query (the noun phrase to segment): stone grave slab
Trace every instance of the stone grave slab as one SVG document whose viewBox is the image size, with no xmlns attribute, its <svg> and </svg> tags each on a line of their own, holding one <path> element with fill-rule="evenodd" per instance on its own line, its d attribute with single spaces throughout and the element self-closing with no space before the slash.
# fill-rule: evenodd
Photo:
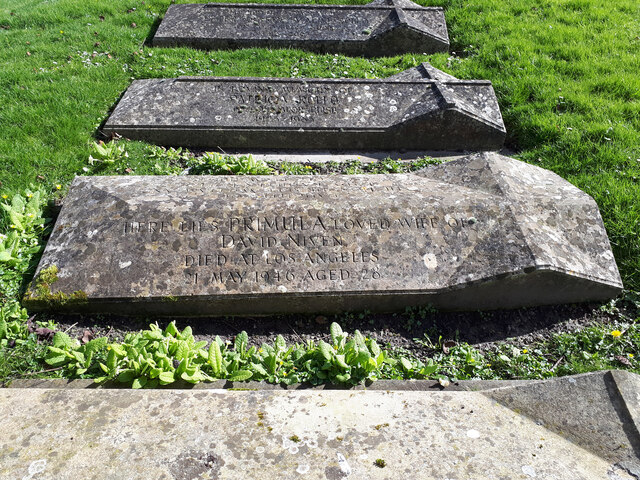
<svg viewBox="0 0 640 480">
<path fill-rule="evenodd" d="M 498 150 L 503 144 L 506 132 L 495 94 L 490 81 L 472 80 L 459 80 L 426 64 L 421 65 L 386 79 L 299 79 L 230 77 L 189 77 L 137 80 L 130 85 L 103 127 L 103 133 L 170 146 L 220 149 L 233 148 L 281 149 L 412 150 Z"/>
<path fill-rule="evenodd" d="M 322 176 L 159 176 L 79 177 L 74 180 L 24 302 L 32 310 L 168 315 L 251 315 L 294 312 L 387 311 L 429 304 L 441 309 L 477 310 L 609 299 L 620 292 L 622 284 L 598 209 L 592 198 L 550 171 L 492 153 L 474 155 L 409 174 Z"/>
<path fill-rule="evenodd" d="M 423 7 L 408 0 L 377 0 L 365 5 L 320 5 L 221 3 L 171 5 L 153 37 L 152 45 L 162 47 L 185 46 L 207 49 L 232 49 L 258 47 L 269 48 L 296 48 L 323 53 L 338 53 L 355 56 L 392 56 L 410 52 L 427 53 L 448 51 L 449 41 L 443 9 L 439 7 Z"/>
<path fill-rule="evenodd" d="M 40 381 L 40 388 L 0 388 L 0 407 L 5 415 L 0 425 L 0 478 L 119 479 L 156 479 L 179 480 L 200 478 L 335 479 L 479 479 L 634 480 L 640 475 L 638 429 L 624 410 L 638 408 L 638 396 L 622 397 L 616 389 L 619 380 L 638 385 L 638 376 L 627 372 L 596 372 L 585 375 L 522 383 L 517 386 L 479 391 L 466 391 L 328 390 L 195 390 L 66 389 L 44 388 L 47 381 Z M 534 389 L 546 401 L 541 409 L 530 394 Z M 530 409 L 538 409 L 541 415 L 529 415 Z"/>
</svg>

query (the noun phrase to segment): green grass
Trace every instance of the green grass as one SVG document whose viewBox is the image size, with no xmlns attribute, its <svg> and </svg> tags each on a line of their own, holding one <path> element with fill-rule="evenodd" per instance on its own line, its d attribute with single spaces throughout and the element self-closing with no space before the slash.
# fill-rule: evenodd
<svg viewBox="0 0 640 480">
<path fill-rule="evenodd" d="M 623 369 L 640 374 L 640 362 L 637 357 L 640 353 L 640 323 L 628 319 L 620 318 L 611 324 L 596 324 L 577 332 L 556 334 L 547 339 L 528 345 L 515 344 L 511 342 L 501 342 L 486 351 L 481 351 L 466 343 L 454 343 L 448 349 L 441 339 L 435 342 L 425 334 L 424 340 L 417 340 L 430 350 L 429 356 L 432 362 L 439 367 L 435 373 L 448 378 L 465 379 L 541 379 L 611 369 Z"/>
<path fill-rule="evenodd" d="M 433 0 L 418 3 L 444 6 L 452 45 L 450 54 L 412 55 L 375 59 L 313 54 L 294 50 L 198 51 L 184 48 L 160 49 L 144 46 L 171 0 L 84 0 L 33 1 L 6 0 L 0 4 L 0 193 L 10 199 L 30 188 L 50 197 L 62 194 L 77 174 L 170 174 L 195 161 L 183 152 L 162 152 L 141 142 L 122 142 L 128 155 L 89 165 L 89 155 L 97 156 L 94 144 L 99 126 L 133 79 L 185 75 L 381 78 L 427 61 L 461 79 L 491 79 L 497 94 L 508 132 L 506 145 L 517 152 L 517 158 L 552 170 L 593 196 L 599 205 L 626 288 L 640 291 L 640 4 L 635 0 Z M 621 361 L 596 349 L 595 357 L 587 347 L 573 349 L 577 354 L 550 353 L 553 346 L 545 346 L 536 361 L 541 372 L 563 358 L 553 371 L 562 373 L 617 366 Z M 21 288 L 33 269 L 30 245 L 16 253 L 21 260 L 15 268 L 0 264 L 0 305 L 6 313 L 13 310 Z M 2 349 L 0 370 L 20 371 L 21 366 L 6 367 L 19 356 Z M 231 168 L 209 158 L 202 167 L 203 173 Z M 305 167 L 291 165 L 268 165 L 279 172 L 303 173 Z M 24 340 L 18 347 L 42 356 L 36 340 Z M 403 170 L 397 164 L 389 163 L 368 169 L 385 173 Z M 34 228 L 27 241 L 39 243 L 44 231 Z M 520 376 L 519 372 L 492 368 L 495 375 Z M 10 223 L 3 217 L 0 234 L 10 234 Z M 366 171 L 357 161 L 347 169 L 353 172 Z M 332 165 L 322 170 L 312 166 L 312 173 L 331 171 Z M 605 326 L 596 334 L 608 339 Z M 564 343 L 582 341 L 575 334 Z M 264 172 L 268 170 L 259 165 L 250 168 Z M 485 363 L 499 364 L 499 356 Z M 346 0 L 325 3 L 351 3 Z"/>
<path fill-rule="evenodd" d="M 437 379 L 443 382 L 472 379 L 541 379 L 608 369 L 622 369 L 640 374 L 640 323 L 620 315 L 613 323 L 595 324 L 578 332 L 557 334 L 529 345 L 501 342 L 483 351 L 463 342 L 446 341 L 425 332 L 423 339 L 414 339 L 427 350 L 427 361 L 420 360 L 409 352 L 378 345 L 374 339 L 364 337 L 356 330 L 351 336 L 334 323 L 330 326 L 331 338 L 328 344 L 323 341 L 288 345 L 280 334 L 273 343 L 250 346 L 246 332 L 239 333 L 233 342 L 223 342 L 218 336 L 209 344 L 205 341 L 195 342 L 190 326 L 180 332 L 172 321 L 163 331 L 153 323 L 148 330 L 128 334 L 122 342 L 111 342 L 107 337 L 96 338 L 83 345 L 62 332 L 56 333 L 51 346 L 39 341 L 35 332 L 29 332 L 18 319 L 5 321 L 10 338 L 4 338 L 0 331 L 0 384 L 19 378 L 93 378 L 97 383 L 119 382 L 138 388 L 172 384 L 177 381 L 196 383 L 218 379 L 240 381 L 249 379 L 289 385 L 295 383 L 335 383 L 354 385 L 366 380 L 389 379 Z M 15 344 L 11 348 L 6 346 L 12 339 Z"/>
</svg>

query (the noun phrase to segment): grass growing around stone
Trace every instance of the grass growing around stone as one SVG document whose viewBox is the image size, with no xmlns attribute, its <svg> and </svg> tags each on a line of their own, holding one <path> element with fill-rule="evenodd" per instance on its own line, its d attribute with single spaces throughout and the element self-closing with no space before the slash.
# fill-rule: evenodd
<svg viewBox="0 0 640 480">
<path fill-rule="evenodd" d="M 175 174 L 188 166 L 201 173 L 329 173 L 341 167 L 308 165 L 239 165 L 215 157 L 195 159 L 185 152 L 161 150 L 140 142 L 119 141 L 96 148 L 97 132 L 107 113 L 133 79 L 187 75 L 382 78 L 427 61 L 458 78 L 492 80 L 508 130 L 507 146 L 521 159 L 552 170 L 593 196 L 599 205 L 627 289 L 640 290 L 640 54 L 640 4 L 635 0 L 608 2 L 601 0 L 435 0 L 419 4 L 444 6 L 452 45 L 451 54 L 409 55 L 378 59 L 363 59 L 286 50 L 197 51 L 183 48 L 159 49 L 144 45 L 169 5 L 169 0 L 114 0 L 110 2 L 69 0 L 42 3 L 8 0 L 0 4 L 0 144 L 0 193 L 8 206 L 19 196 L 25 205 L 16 205 L 13 219 L 5 208 L 0 221 L 3 251 L 12 258 L 0 258 L 2 316 L 8 325 L 24 324 L 19 333 L 5 334 L 4 340 L 20 340 L 20 353 L 0 347 L 0 377 L 5 378 L 39 370 L 14 363 L 18 357 L 46 369 L 46 365 L 33 361 L 44 356 L 35 328 L 47 328 L 45 316 L 34 319 L 45 323 L 26 328 L 27 313 L 15 307 L 46 233 L 43 225 L 27 225 L 30 218 L 43 218 L 47 213 L 27 211 L 28 194 L 41 196 L 38 205 L 64 193 L 75 174 Z M 634 319 L 620 319 L 625 326 L 602 325 L 584 338 L 573 334 L 558 345 L 573 344 L 570 355 L 557 346 L 538 346 L 541 358 L 529 353 L 525 360 L 536 358 L 534 372 L 568 373 L 597 368 L 637 368 L 633 356 L 639 345 Z M 524 375 L 512 360 L 508 369 L 499 357 L 487 360 L 489 370 L 470 369 L 475 376 L 490 375 L 507 378 Z M 394 172 L 405 168 L 392 161 L 366 168 L 356 162 L 341 170 L 350 172 L 371 171 Z M 623 350 L 602 352 L 616 328 L 625 332 L 621 338 L 631 340 Z M 22 230 L 14 226 L 17 213 L 23 215 L 27 226 Z M 440 370 L 441 374 L 456 377 L 455 370 Z M 445 366 L 452 352 L 438 361 Z M 12 232 L 21 234 L 16 245 Z M 618 360 L 626 355 L 630 365 Z"/>
</svg>

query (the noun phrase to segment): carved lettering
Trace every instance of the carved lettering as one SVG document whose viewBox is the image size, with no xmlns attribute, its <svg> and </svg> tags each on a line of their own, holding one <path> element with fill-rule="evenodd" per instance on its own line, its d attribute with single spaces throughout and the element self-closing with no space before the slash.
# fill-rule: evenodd
<svg viewBox="0 0 640 480">
<path fill-rule="evenodd" d="M 268 265 L 281 265 L 287 263 L 295 263 L 296 261 L 295 257 L 291 254 L 281 253 L 266 253 L 264 255 L 265 263 Z"/>
<path fill-rule="evenodd" d="M 413 230 L 418 234 L 416 246 L 416 258 L 424 264 L 424 244 L 421 239 L 435 235 L 456 235 L 464 229 L 477 230 L 479 222 L 476 218 L 453 212 L 423 212 L 397 217 L 355 215 L 351 216 L 309 215 L 264 215 L 256 214 L 225 216 L 208 211 L 206 218 L 183 218 L 138 220 L 121 223 L 119 227 L 126 235 L 143 234 L 155 236 L 172 234 L 179 237 L 170 242 L 174 251 L 179 252 L 184 247 L 196 252 L 181 255 L 186 285 L 210 286 L 222 284 L 225 288 L 246 283 L 278 285 L 285 289 L 298 288 L 307 283 L 375 282 L 382 278 L 383 263 L 375 238 L 384 234 L 386 239 L 403 237 Z M 265 189 L 251 187 L 253 180 L 240 187 L 247 192 L 255 190 L 258 195 Z M 280 188 L 272 188 L 267 194 L 282 196 Z M 365 183 L 357 186 L 361 192 L 374 187 Z M 381 185 L 377 189 L 393 191 L 393 185 Z"/>
<path fill-rule="evenodd" d="M 234 84 L 228 85 L 230 103 L 235 104 L 233 111 L 240 115 L 251 115 L 256 122 L 272 122 L 274 118 L 283 123 L 311 123 L 316 116 L 337 116 L 340 112 L 337 106 L 352 98 L 361 98 L 361 96 L 354 95 L 352 86 L 341 86 L 337 88 L 331 85 L 287 84 L 274 85 L 256 84 L 246 83 L 248 84 Z"/>
<path fill-rule="evenodd" d="M 333 236 L 317 235 L 306 236 L 301 234 L 287 234 L 287 238 L 283 241 L 283 245 L 291 246 L 306 247 L 329 246 L 341 246 L 345 244 L 343 239 L 334 235 Z"/>
<path fill-rule="evenodd" d="M 222 235 L 220 238 L 220 246 L 223 248 L 230 248 L 235 246 L 237 248 L 247 248 L 252 247 L 271 248 L 277 244 L 277 239 L 272 236 L 264 236 L 258 237 L 235 235 Z"/>
<path fill-rule="evenodd" d="M 304 259 L 312 264 L 329 263 L 376 263 L 379 259 L 378 252 L 375 251 L 371 252 L 339 252 L 341 253 L 330 252 L 314 251 L 305 255 Z"/>
<path fill-rule="evenodd" d="M 171 225 L 169 222 L 161 221 L 135 221 L 131 222 L 125 222 L 123 228 L 123 234 L 144 233 L 157 233 L 155 232 L 165 233 L 171 231 Z"/>
<path fill-rule="evenodd" d="M 184 266 L 188 267 L 192 267 L 196 266 L 200 267 L 205 266 L 224 266 L 227 262 L 227 257 L 222 254 L 201 254 L 199 255 L 185 255 L 185 261 Z"/>
<path fill-rule="evenodd" d="M 219 270 L 221 271 L 216 271 L 204 273 L 194 273 L 186 272 L 186 278 L 187 284 L 199 284 L 203 285 L 218 284 L 241 284 L 247 281 L 248 275 L 248 271 L 244 270 Z"/>
<path fill-rule="evenodd" d="M 351 278 L 351 274 L 349 270 L 343 269 L 321 269 L 319 270 L 307 270 L 303 277 L 303 280 L 308 281 L 329 281 L 346 280 Z"/>
</svg>

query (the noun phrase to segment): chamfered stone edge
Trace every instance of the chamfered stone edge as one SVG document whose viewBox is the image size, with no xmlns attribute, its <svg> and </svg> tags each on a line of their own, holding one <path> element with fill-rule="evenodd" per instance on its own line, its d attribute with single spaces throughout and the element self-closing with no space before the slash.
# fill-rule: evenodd
<svg viewBox="0 0 640 480">
<path fill-rule="evenodd" d="M 358 310 L 386 311 L 427 304 L 450 310 L 490 309 L 599 300 L 613 297 L 623 288 L 595 201 L 553 173 L 495 154 L 474 155 L 413 174 L 330 177 L 171 177 L 80 177 L 75 180 L 24 302 L 29 308 L 131 313 L 216 315 Z M 155 222 L 166 222 L 162 232 L 136 219 Z M 260 224 L 260 212 L 278 212 L 282 220 L 265 216 Z M 53 265 L 56 279 L 46 277 Z M 286 227 L 307 229 L 293 232 Z"/>
</svg>

